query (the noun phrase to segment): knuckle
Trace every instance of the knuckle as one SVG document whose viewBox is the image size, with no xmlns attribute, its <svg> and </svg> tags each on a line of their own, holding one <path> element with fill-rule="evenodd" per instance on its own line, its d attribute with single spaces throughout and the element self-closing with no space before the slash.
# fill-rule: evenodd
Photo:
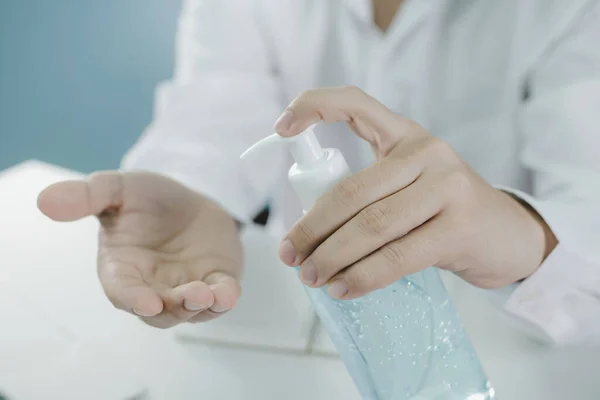
<svg viewBox="0 0 600 400">
<path fill-rule="evenodd" d="M 436 137 L 429 137 L 426 146 L 426 150 L 429 155 L 447 162 L 454 162 L 458 160 L 458 156 L 455 152 L 451 145 L 446 141 L 440 138 Z"/>
<path fill-rule="evenodd" d="M 366 94 L 363 90 L 358 87 L 354 85 L 343 86 L 343 90 L 352 96 L 354 96 L 361 97 L 366 95 Z"/>
<path fill-rule="evenodd" d="M 437 154 L 444 154 L 452 151 L 452 149 L 450 145 L 444 140 L 440 138 L 436 137 L 432 137 L 428 139 L 428 144 L 427 146 L 429 151 L 430 151 Z"/>
<path fill-rule="evenodd" d="M 317 237 L 316 233 L 306 220 L 302 219 L 297 223 L 296 228 L 297 237 L 292 241 L 296 245 L 301 244 L 303 245 L 314 241 Z"/>
<path fill-rule="evenodd" d="M 90 181 L 98 181 L 106 179 L 106 177 L 111 175 L 111 172 L 105 171 L 97 171 L 90 173 L 87 178 Z"/>
<path fill-rule="evenodd" d="M 380 249 L 380 254 L 384 259 L 388 268 L 393 269 L 406 264 L 406 256 L 400 246 L 387 245 Z"/>
<path fill-rule="evenodd" d="M 359 213 L 358 220 L 358 229 L 367 236 L 375 236 L 383 234 L 389 228 L 390 222 L 390 218 L 387 212 L 378 205 L 371 205 Z"/>
<path fill-rule="evenodd" d="M 460 170 L 456 170 L 447 174 L 445 178 L 445 186 L 447 191 L 452 199 L 459 200 L 468 198 L 471 192 L 472 188 L 472 183 L 468 175 L 464 171 Z"/>
<path fill-rule="evenodd" d="M 399 122 L 403 125 L 401 125 L 404 131 L 413 133 L 417 133 L 421 134 L 424 140 L 429 140 L 432 138 L 424 128 L 420 124 L 413 120 L 399 116 Z"/>
<path fill-rule="evenodd" d="M 99 185 L 106 186 L 109 192 L 116 192 L 121 188 L 122 184 L 123 174 L 118 171 L 97 171 L 92 173 L 87 177 L 87 181 L 95 185 Z"/>
<path fill-rule="evenodd" d="M 366 268 L 361 268 L 348 274 L 345 278 L 347 284 L 350 291 L 359 292 L 367 291 L 375 289 L 379 287 L 379 282 L 378 277 L 374 274 L 372 269 L 367 266 Z"/>
<path fill-rule="evenodd" d="M 300 102 L 304 102 L 309 100 L 314 97 L 316 90 L 312 89 L 313 90 L 308 89 L 310 90 L 305 90 L 303 91 L 297 96 L 296 101 Z"/>
<path fill-rule="evenodd" d="M 336 186 L 334 190 L 334 196 L 341 204 L 346 205 L 352 204 L 363 197 L 366 191 L 366 187 L 363 182 L 352 177 L 346 179 Z"/>
<path fill-rule="evenodd" d="M 125 188 L 125 179 L 123 173 L 116 171 L 100 171 L 90 174 L 87 179 L 86 195 L 91 209 L 100 212 L 99 217 L 107 222 L 109 217 L 114 216 L 116 210 L 122 205 Z"/>
<path fill-rule="evenodd" d="M 422 125 L 417 122 L 413 120 L 404 118 L 404 119 L 412 131 L 417 132 L 424 134 L 426 134 L 426 137 L 432 137 L 429 133 Z"/>
</svg>

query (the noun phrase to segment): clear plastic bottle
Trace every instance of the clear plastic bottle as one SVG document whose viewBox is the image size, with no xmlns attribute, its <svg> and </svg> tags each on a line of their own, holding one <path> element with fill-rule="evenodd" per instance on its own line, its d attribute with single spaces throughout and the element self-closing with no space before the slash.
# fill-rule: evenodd
<svg viewBox="0 0 600 400">
<path fill-rule="evenodd" d="M 437 270 L 433 267 L 406 277 L 391 285 L 355 300 L 336 300 L 329 296 L 326 288 L 305 288 L 318 314 L 363 398 L 372 400 L 495 400 L 494 390 L 489 383 Z M 282 143 L 287 143 L 296 163 L 291 167 L 288 176 L 305 210 L 309 209 L 320 195 L 351 174 L 347 164 L 339 150 L 321 148 L 313 132 L 311 128 L 294 137 L 288 138 L 272 135 L 255 144 L 243 154 L 242 159 L 266 146 Z"/>
<path fill-rule="evenodd" d="M 332 299 L 325 288 L 306 288 L 320 318 L 363 397 L 372 400 L 483 400 L 494 399 L 494 390 L 490 385 L 436 269 L 430 268 L 424 271 L 404 278 L 387 287 L 355 300 L 343 301 Z"/>
</svg>

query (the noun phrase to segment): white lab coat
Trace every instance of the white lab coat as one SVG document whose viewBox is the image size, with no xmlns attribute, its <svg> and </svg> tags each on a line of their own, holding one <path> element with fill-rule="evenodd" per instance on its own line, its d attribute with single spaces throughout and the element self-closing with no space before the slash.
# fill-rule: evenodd
<svg viewBox="0 0 600 400">
<path fill-rule="evenodd" d="M 536 273 L 518 286 L 507 289 L 502 305 L 507 312 L 536 328 L 539 334 L 557 344 L 600 342 L 600 95 L 600 1 L 590 0 L 407 0 L 385 37 L 373 27 L 370 0 L 187 0 L 184 5 L 177 38 L 176 70 L 173 79 L 158 86 L 154 121 L 125 158 L 122 168 L 152 170 L 169 176 L 215 200 L 239 220 L 247 221 L 269 201 L 274 211 L 273 228 L 281 230 L 300 216 L 300 209 L 285 179 L 289 159 L 283 149 L 242 167 L 238 155 L 251 144 L 270 133 L 274 122 L 287 103 L 303 90 L 324 86 L 357 85 L 397 112 L 418 121 L 433 134 L 447 140 L 464 159 L 491 184 L 517 194 L 539 211 L 561 242 Z M 369 148 L 342 126 L 332 124 L 319 134 L 322 143 L 342 150 L 353 169 L 359 170 L 373 161 Z"/>
</svg>

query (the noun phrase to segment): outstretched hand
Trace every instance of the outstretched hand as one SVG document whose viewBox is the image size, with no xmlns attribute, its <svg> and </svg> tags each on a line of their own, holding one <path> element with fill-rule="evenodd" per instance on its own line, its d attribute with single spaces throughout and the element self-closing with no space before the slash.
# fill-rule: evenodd
<svg viewBox="0 0 600 400">
<path fill-rule="evenodd" d="M 39 195 L 38 206 L 45 215 L 56 221 L 72 221 L 92 215 L 97 216 L 101 223 L 97 269 L 104 291 L 115 307 L 135 314 L 152 326 L 167 328 L 183 322 L 198 322 L 212 319 L 231 309 L 240 295 L 239 281 L 242 271 L 242 250 L 234 220 L 215 204 L 171 179 L 151 173 L 123 173 L 111 171 L 92 174 L 87 180 L 59 182 L 48 187 Z"/>
</svg>

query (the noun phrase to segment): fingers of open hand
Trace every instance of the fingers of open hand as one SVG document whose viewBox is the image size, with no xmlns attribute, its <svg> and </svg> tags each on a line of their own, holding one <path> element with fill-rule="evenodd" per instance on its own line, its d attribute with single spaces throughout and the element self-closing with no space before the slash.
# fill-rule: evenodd
<svg viewBox="0 0 600 400">
<path fill-rule="evenodd" d="M 143 277 L 139 269 L 131 264 L 100 257 L 98 271 L 99 277 L 108 298 L 115 307 L 138 316 L 150 325 L 162 328 L 167 328 L 186 321 L 200 312 L 212 306 L 214 302 L 213 294 L 206 283 L 199 281 L 193 281 L 172 288 L 168 283 L 154 282 L 150 284 Z"/>
<path fill-rule="evenodd" d="M 193 281 L 174 288 L 166 288 L 158 291 L 165 305 L 164 312 L 152 318 L 141 318 L 150 325 L 162 328 L 167 328 L 185 322 L 195 323 L 208 321 L 216 318 L 230 310 L 234 307 L 240 295 L 240 286 L 236 279 L 222 272 L 215 272 L 210 274 L 202 281 Z"/>
<path fill-rule="evenodd" d="M 165 277 L 164 281 L 148 284 L 136 267 L 125 263 L 111 261 L 99 264 L 99 275 L 106 294 L 114 306 L 138 316 L 151 326 L 162 328 L 168 328 L 184 322 L 198 322 L 210 320 L 226 312 L 234 307 L 240 295 L 241 290 L 238 280 L 223 272 L 212 272 L 201 280 L 195 280 L 173 287 L 168 284 L 170 280 Z"/>
<path fill-rule="evenodd" d="M 162 299 L 155 289 L 149 286 L 141 277 L 136 268 L 128 264 L 112 261 L 105 265 L 99 265 L 98 274 L 104 290 L 107 297 L 116 308 L 138 315 L 148 317 L 153 317 L 163 312 L 164 305 Z"/>
<path fill-rule="evenodd" d="M 204 278 L 204 280 L 212 292 L 214 297 L 214 302 L 210 309 L 213 312 L 218 313 L 222 313 L 232 309 L 235 305 L 241 294 L 241 288 L 238 280 L 222 272 L 214 272 Z"/>
<path fill-rule="evenodd" d="M 214 303 L 209 309 L 191 318 L 188 322 L 194 323 L 201 322 L 205 322 L 217 318 L 235 307 L 235 305 L 241 294 L 241 288 L 238 280 L 222 272 L 214 272 L 206 277 L 204 280 L 208 285 L 214 296 Z"/>
<path fill-rule="evenodd" d="M 138 296 L 132 300 L 134 304 L 137 304 L 135 308 L 126 308 L 124 309 L 140 317 L 143 321 L 152 326 L 159 328 L 169 328 L 197 317 L 205 314 L 214 303 L 214 297 L 212 292 L 206 283 L 199 281 L 192 281 L 173 288 L 167 286 L 159 285 L 155 288 L 148 287 L 149 290 L 153 291 L 161 306 L 161 312 L 155 313 L 158 308 L 154 308 L 151 312 L 147 297 Z M 132 297 L 137 295 L 137 293 L 128 293 Z"/>
</svg>

